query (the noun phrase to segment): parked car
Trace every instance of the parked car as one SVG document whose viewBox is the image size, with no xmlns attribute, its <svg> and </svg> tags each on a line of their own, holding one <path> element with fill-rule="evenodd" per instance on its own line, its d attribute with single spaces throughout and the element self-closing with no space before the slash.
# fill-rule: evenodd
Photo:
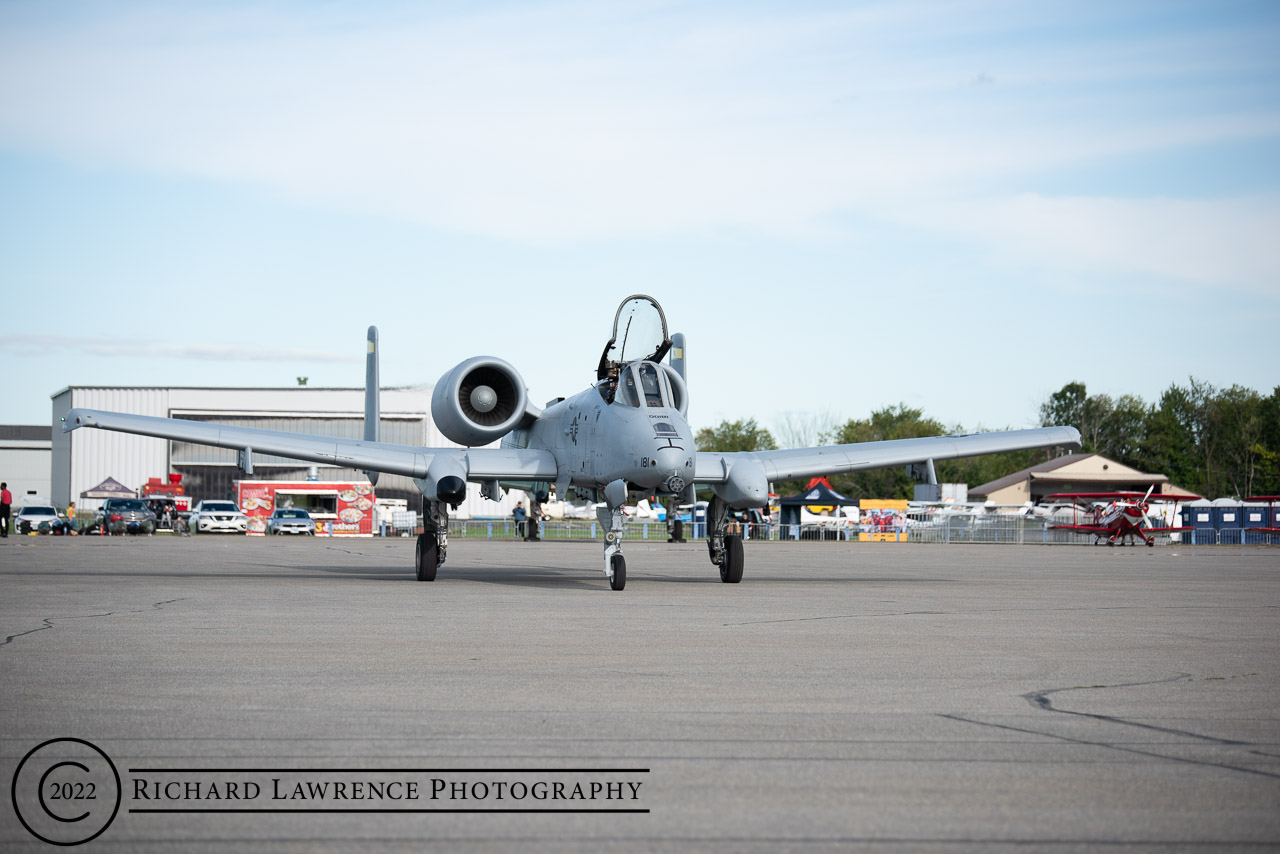
<svg viewBox="0 0 1280 854">
<path fill-rule="evenodd" d="M 13 520 L 15 531 L 20 534 L 35 533 L 45 534 L 64 533 L 65 523 L 59 516 L 56 508 L 50 505 L 27 505 L 19 509 Z"/>
<path fill-rule="evenodd" d="M 109 534 L 153 534 L 156 526 L 156 517 L 143 500 L 134 498 L 112 498 L 106 500 L 98 514 L 98 523 L 103 524 Z"/>
<path fill-rule="evenodd" d="M 191 533 L 209 533 L 216 532 L 245 533 L 248 528 L 248 520 L 233 501 L 201 501 L 193 509 L 188 521 Z"/>
<path fill-rule="evenodd" d="M 266 535 L 292 534 L 315 535 L 316 531 L 315 524 L 306 510 L 291 508 L 276 508 L 267 521 L 266 530 Z"/>
</svg>

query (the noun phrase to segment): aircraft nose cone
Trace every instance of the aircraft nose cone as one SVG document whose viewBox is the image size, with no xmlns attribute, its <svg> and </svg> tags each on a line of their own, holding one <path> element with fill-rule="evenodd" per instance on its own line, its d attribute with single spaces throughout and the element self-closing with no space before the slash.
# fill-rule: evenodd
<svg viewBox="0 0 1280 854">
<path fill-rule="evenodd" d="M 686 472 L 684 464 L 688 458 L 688 453 L 678 448 L 667 447 L 659 449 L 654 456 L 655 465 L 662 478 L 661 486 L 667 491 L 675 493 L 683 491 L 686 483 L 686 476 L 692 472 Z"/>
</svg>

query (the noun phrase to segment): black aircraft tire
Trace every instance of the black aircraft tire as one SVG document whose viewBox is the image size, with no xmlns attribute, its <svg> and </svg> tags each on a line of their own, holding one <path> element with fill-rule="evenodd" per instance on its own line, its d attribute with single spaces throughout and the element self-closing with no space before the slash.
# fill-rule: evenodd
<svg viewBox="0 0 1280 854">
<path fill-rule="evenodd" d="M 613 572 L 613 576 L 610 580 L 610 586 L 612 590 L 619 591 L 625 589 L 626 579 L 626 567 L 624 555 L 616 554 L 611 557 L 611 568 Z"/>
<path fill-rule="evenodd" d="M 744 554 L 741 536 L 729 535 L 724 538 L 725 548 L 724 558 L 720 567 L 721 580 L 726 583 L 738 583 L 742 580 L 744 565 Z"/>
<path fill-rule="evenodd" d="M 415 554 L 415 565 L 418 581 L 427 582 L 435 580 L 438 566 L 438 546 L 434 535 L 423 534 L 418 536 Z"/>
</svg>

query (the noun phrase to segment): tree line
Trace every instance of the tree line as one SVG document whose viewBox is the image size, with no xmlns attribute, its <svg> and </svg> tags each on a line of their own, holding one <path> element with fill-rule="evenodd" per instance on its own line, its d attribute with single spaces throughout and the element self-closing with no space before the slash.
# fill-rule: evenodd
<svg viewBox="0 0 1280 854">
<path fill-rule="evenodd" d="M 1039 412 L 1041 426 L 1074 426 L 1080 431 L 1084 453 L 1098 453 L 1143 472 L 1167 475 L 1172 482 L 1208 498 L 1280 494 L 1280 385 L 1268 396 L 1237 385 L 1221 390 L 1191 377 L 1187 385 L 1172 384 L 1155 403 L 1148 404 L 1135 395 L 1088 395 L 1084 382 L 1069 382 L 1042 402 Z M 842 444 L 967 433 L 960 425 L 947 426 L 915 407 L 899 404 L 876 410 L 867 418 L 850 420 L 818 432 L 818 444 Z M 1049 459 L 1054 451 L 1047 449 L 935 462 L 939 481 L 979 485 Z M 724 452 L 776 449 L 778 445 L 772 433 L 752 419 L 742 419 L 699 430 L 695 438 L 699 450 Z M 914 483 L 901 466 L 830 477 L 834 489 L 852 498 L 912 498 Z M 774 484 L 781 495 L 798 492 L 806 483 Z"/>
</svg>

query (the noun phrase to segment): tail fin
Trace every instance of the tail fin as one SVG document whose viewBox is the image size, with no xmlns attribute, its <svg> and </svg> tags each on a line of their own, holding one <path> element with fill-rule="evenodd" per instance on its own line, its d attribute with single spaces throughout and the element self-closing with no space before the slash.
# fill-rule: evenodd
<svg viewBox="0 0 1280 854">
<path fill-rule="evenodd" d="M 683 333 L 676 333 L 671 337 L 672 345 L 670 361 L 672 367 L 687 384 L 685 353 L 686 348 L 685 341 L 685 337 Z"/>
<path fill-rule="evenodd" d="M 378 332 L 376 327 L 370 326 L 368 330 L 365 387 L 364 440 L 368 442 L 379 442 L 380 409 L 379 396 L 379 377 Z M 364 471 L 370 482 L 375 487 L 380 473 L 373 471 Z"/>
</svg>

